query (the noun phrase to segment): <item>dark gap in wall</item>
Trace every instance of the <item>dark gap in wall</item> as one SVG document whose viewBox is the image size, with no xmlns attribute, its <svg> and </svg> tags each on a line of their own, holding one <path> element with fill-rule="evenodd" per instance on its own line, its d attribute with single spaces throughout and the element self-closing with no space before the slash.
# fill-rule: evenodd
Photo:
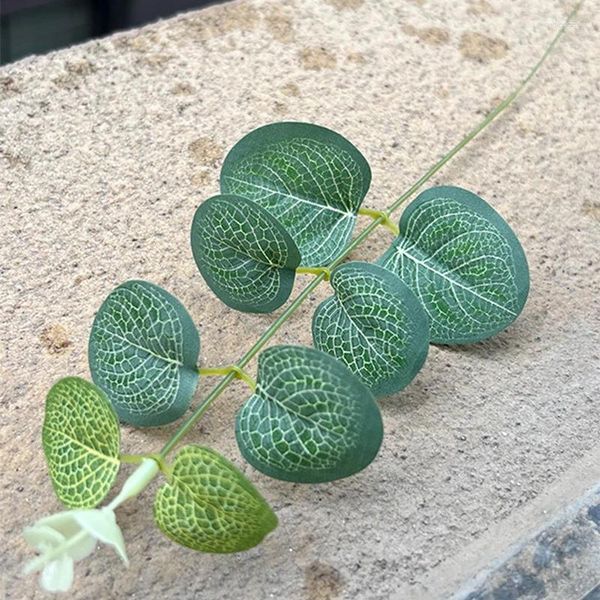
<svg viewBox="0 0 600 600">
<path fill-rule="evenodd" d="M 199 8 L 224 0 L 121 0 L 0 0 L 0 64 L 6 64 L 32 54 L 41 54 L 99 37 L 107 35 L 115 31 L 137 27 L 185 11 Z"/>
</svg>

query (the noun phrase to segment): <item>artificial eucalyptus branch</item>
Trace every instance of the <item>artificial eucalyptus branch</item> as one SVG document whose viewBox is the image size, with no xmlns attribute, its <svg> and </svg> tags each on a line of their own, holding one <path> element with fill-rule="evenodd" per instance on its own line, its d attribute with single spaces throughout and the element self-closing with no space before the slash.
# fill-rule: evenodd
<svg viewBox="0 0 600 600">
<path fill-rule="evenodd" d="M 375 398 L 398 392 L 408 385 L 423 366 L 430 343 L 464 344 L 486 339 L 509 326 L 523 310 L 530 285 L 525 252 L 509 225 L 480 196 L 456 187 L 436 187 L 422 192 L 405 210 L 397 226 L 390 216 L 515 100 L 549 55 L 578 9 L 577 5 L 523 82 L 384 212 L 361 206 L 372 180 L 368 162 L 347 139 L 325 128 L 305 123 L 277 123 L 261 127 L 242 138 L 227 155 L 221 171 L 221 195 L 206 200 L 198 207 L 190 230 L 194 261 L 208 286 L 225 304 L 238 311 L 269 313 L 286 304 L 299 272 L 315 276 L 236 363 L 221 367 L 199 367 L 200 336 L 190 315 L 177 299 L 157 285 L 142 281 L 126 281 L 109 294 L 95 317 L 89 340 L 89 363 L 94 384 L 73 376 L 59 380 L 48 393 L 43 430 L 43 447 L 56 495 L 69 510 L 43 519 L 25 530 L 25 539 L 40 552 L 26 567 L 27 572 L 41 571 L 41 586 L 50 591 L 68 590 L 73 580 L 73 563 L 89 555 L 99 541 L 112 546 L 126 564 L 125 544 L 113 512 L 121 503 L 139 494 L 159 473 L 165 479 L 154 499 L 156 525 L 176 543 L 204 552 L 240 552 L 258 544 L 277 526 L 277 517 L 248 479 L 215 450 L 192 444 L 182 447 L 172 460 L 170 454 L 231 382 L 241 378 L 251 391 L 236 415 L 235 434 L 241 455 L 258 470 L 274 478 L 302 483 L 330 481 L 351 475 L 368 466 L 376 458 L 383 436 L 382 417 Z M 119 420 L 141 427 L 166 425 L 183 416 L 189 407 L 201 375 L 222 378 L 159 452 L 137 455 L 121 454 Z M 334 294 L 316 309 L 312 322 L 314 348 L 286 346 L 263 347 L 315 289 L 328 280 Z M 343 260 L 381 225 L 396 237 L 376 264 Z M 138 465 L 115 498 L 103 508 L 96 508 L 110 492 L 122 462 Z M 351 241 L 358 214 L 372 218 L 371 223 Z M 258 355 L 256 381 L 244 368 Z"/>
</svg>

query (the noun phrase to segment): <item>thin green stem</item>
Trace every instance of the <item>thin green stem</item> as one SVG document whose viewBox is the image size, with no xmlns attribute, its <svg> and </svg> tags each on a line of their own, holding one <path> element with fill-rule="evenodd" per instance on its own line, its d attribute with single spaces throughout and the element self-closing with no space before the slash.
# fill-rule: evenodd
<svg viewBox="0 0 600 600">
<path fill-rule="evenodd" d="M 319 273 L 304 289 L 296 298 L 272 324 L 267 329 L 256 342 L 242 357 L 238 362 L 237 365 L 241 370 L 249 363 L 256 354 L 258 354 L 283 324 L 297 309 L 324 278 L 324 273 Z M 235 379 L 236 374 L 232 371 L 221 380 L 194 412 L 181 426 L 163 448 L 160 453 L 161 457 L 166 457 L 169 453 L 201 417 L 211 404 L 228 386 Z"/>
<path fill-rule="evenodd" d="M 325 278 L 324 273 L 321 273 L 313 279 L 284 311 L 267 329 L 255 343 L 238 362 L 238 366 L 244 367 L 256 356 L 274 335 L 278 330 L 287 320 L 302 304 L 305 300 L 318 286 Z"/>
<path fill-rule="evenodd" d="M 211 404 L 228 386 L 235 378 L 233 370 L 221 380 L 194 412 L 190 417 L 189 416 L 165 445 L 160 452 L 160 456 L 164 459 L 168 454 L 187 433 L 202 416 Z"/>
<path fill-rule="evenodd" d="M 581 1 L 576 4 L 559 30 L 541 57 L 528 74 L 514 90 L 503 100 L 474 128 L 457 144 L 435 164 L 385 211 L 388 216 L 394 212 L 425 183 L 429 180 L 449 161 L 463 148 L 476 137 L 506 109 L 509 107 L 539 70 L 563 34 L 566 28 L 572 19 L 576 14 L 582 2 Z"/>
<path fill-rule="evenodd" d="M 368 238 L 375 229 L 383 223 L 385 217 L 379 217 L 374 220 L 355 238 L 352 241 L 346 248 L 342 254 L 329 265 L 330 271 L 334 269 L 346 259 L 350 253 L 356 249 L 364 240 Z"/>
<path fill-rule="evenodd" d="M 396 210 L 424 184 L 432 178 L 436 173 L 510 105 L 542 66 L 578 10 L 582 2 L 578 2 L 541 57 L 518 87 L 501 102 L 472 130 L 455 146 L 437 162 L 387 209 L 377 216 L 373 215 L 374 219 L 344 250 L 341 254 L 324 269 L 320 268 L 316 276 L 260 337 L 252 347 L 238 361 L 237 365 L 241 370 L 258 354 L 278 330 L 325 278 L 327 272 L 331 272 L 347 258 L 349 254 L 363 242 L 378 226 L 383 225 Z M 234 372 L 229 372 L 209 394 L 196 410 L 181 426 L 160 452 L 160 456 L 165 457 L 189 431 L 201 417 L 215 399 L 223 392 L 236 376 Z"/>
</svg>

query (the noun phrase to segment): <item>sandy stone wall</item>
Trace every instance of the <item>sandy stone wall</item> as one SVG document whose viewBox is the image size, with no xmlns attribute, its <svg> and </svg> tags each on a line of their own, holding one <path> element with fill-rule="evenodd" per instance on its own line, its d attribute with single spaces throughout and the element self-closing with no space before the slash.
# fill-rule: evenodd
<svg viewBox="0 0 600 600">
<path fill-rule="evenodd" d="M 59 508 L 47 476 L 40 441 L 44 397 L 52 382 L 66 374 L 88 376 L 86 346 L 93 315 L 107 294 L 126 278 L 142 278 L 163 286 L 184 302 L 201 331 L 203 365 L 233 363 L 275 317 L 231 312 L 214 298 L 195 269 L 187 237 L 195 206 L 218 191 L 218 174 L 224 154 L 245 132 L 278 119 L 322 123 L 348 137 L 370 161 L 374 179 L 365 205 L 383 209 L 523 78 L 563 20 L 571 3 L 552 0 L 525 3 L 508 0 L 245 0 L 183 15 L 142 29 L 6 66 L 0 70 L 0 410 L 2 552 L 0 556 L 0 598 L 41 598 L 33 578 L 20 579 L 19 568 L 29 552 L 19 534 L 24 525 Z M 545 67 L 513 109 L 439 173 L 434 182 L 464 186 L 486 198 L 517 231 L 529 259 L 533 287 L 524 313 L 514 325 L 491 341 L 460 349 L 433 347 L 423 370 L 408 389 L 381 402 L 386 434 L 379 458 L 357 477 L 326 485 L 292 485 L 268 479 L 243 463 L 234 440 L 232 419 L 246 392 L 236 383 L 214 406 L 189 438 L 219 450 L 239 465 L 275 507 L 282 525 L 260 548 L 235 556 L 199 555 L 172 544 L 152 526 L 151 489 L 119 511 L 132 564 L 126 571 L 107 548 L 77 567 L 73 598 L 276 598 L 297 600 L 442 598 L 519 542 L 600 480 L 599 344 L 600 340 L 600 208 L 598 186 L 600 44 L 598 3 L 589 1 Z M 324 285 L 273 341 L 308 344 L 311 309 L 329 293 Z M 123 449 L 130 452 L 159 449 L 173 428 L 139 431 L 124 427 Z M 392 239 L 383 230 L 353 257 L 374 260 Z M 203 380 L 196 403 L 213 382 Z"/>
</svg>

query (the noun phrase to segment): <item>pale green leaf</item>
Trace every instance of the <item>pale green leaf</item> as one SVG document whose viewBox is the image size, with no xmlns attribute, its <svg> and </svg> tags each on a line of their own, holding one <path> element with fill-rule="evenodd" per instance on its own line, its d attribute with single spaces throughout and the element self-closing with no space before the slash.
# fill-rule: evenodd
<svg viewBox="0 0 600 600">
<path fill-rule="evenodd" d="M 47 561 L 46 551 L 64 544 L 65 552 L 75 561 L 81 560 L 91 554 L 97 545 L 97 540 L 90 535 L 82 536 L 78 535 L 81 531 L 81 527 L 74 517 L 74 513 L 81 512 L 76 509 L 53 514 L 39 519 L 33 526 L 24 529 L 24 536 L 29 545 L 34 545 L 40 553 L 38 557 L 29 563 L 27 568 L 40 569 Z M 99 510 L 97 509 L 85 509 L 89 510 Z M 73 541 L 76 535 L 77 539 Z"/>
<path fill-rule="evenodd" d="M 431 342 L 443 344 L 456 344 L 476 342 L 487 338 L 506 328 L 520 313 L 525 303 L 529 288 L 529 277 L 527 263 L 522 247 L 511 228 L 484 200 L 464 189 L 453 187 L 436 187 L 423 192 L 404 212 L 400 221 L 401 234 L 379 261 L 381 265 L 395 273 L 413 290 L 423 305 L 429 317 Z"/>
<path fill-rule="evenodd" d="M 96 315 L 89 341 L 89 364 L 94 382 L 105 391 L 121 420 L 139 426 L 156 426 L 166 424 L 180 417 L 188 407 L 197 385 L 197 366 L 200 344 L 197 330 L 190 316 L 178 300 L 161 288 L 145 281 L 128 281 L 111 292 Z"/>
<path fill-rule="evenodd" d="M 98 510 L 81 510 L 72 512 L 72 516 L 79 526 L 91 536 L 101 542 L 112 547 L 124 563 L 128 565 L 128 560 L 126 552 L 124 539 L 121 530 L 116 521 L 116 517 L 114 511 L 105 507 Z"/>
<path fill-rule="evenodd" d="M 395 393 L 410 383 L 422 366 L 427 355 L 429 340 L 429 329 L 427 316 L 415 295 L 396 275 L 379 266 L 361 262 L 349 262 L 334 270 L 330 282 L 336 294 L 325 300 L 314 313 L 312 330 L 315 347 L 334 356 L 345 364 L 378 396 Z"/>
<path fill-rule="evenodd" d="M 42 434 L 43 446 L 55 492 L 59 498 L 66 506 L 74 508 L 87 508 L 96 506 L 107 494 L 114 481 L 120 466 L 119 456 L 120 432 L 117 418 L 104 393 L 91 383 L 77 377 L 67 377 L 59 381 L 52 387 L 47 396 Z"/>
<path fill-rule="evenodd" d="M 228 553 L 244 551 L 260 543 L 277 525 L 277 518 L 263 498 L 250 482 L 226 459 L 211 449 L 189 444 L 176 455 L 170 480 L 158 490 L 154 505 L 155 520 L 162 531 L 175 542 L 198 551 L 216 553 Z"/>
<path fill-rule="evenodd" d="M 308 483 L 330 481 L 351 475 L 366 467 L 375 458 L 382 440 L 383 430 L 380 412 L 369 389 L 340 361 L 318 350 L 297 346 L 275 346 L 264 351 L 259 358 L 257 387 L 255 392 L 244 404 L 236 417 L 236 437 L 243 456 L 257 469 L 270 476 L 284 480 Z"/>
<path fill-rule="evenodd" d="M 23 531 L 23 537 L 27 543 L 41 553 L 52 547 L 64 542 L 65 536 L 48 525 L 37 523 L 33 526 L 26 527 Z"/>
<path fill-rule="evenodd" d="M 68 555 L 62 555 L 50 562 L 43 568 L 40 580 L 40 584 L 43 589 L 51 593 L 66 592 L 71 588 L 74 577 L 74 566 L 73 561 Z"/>
<path fill-rule="evenodd" d="M 371 175 L 367 162 L 358 150 L 347 140 L 333 131 L 311 124 L 287 122 L 271 124 L 252 131 L 236 144 L 225 159 L 221 174 L 221 192 L 244 197 L 257 203 L 270 212 L 290 234 L 300 251 L 303 266 L 325 266 L 340 254 L 350 238 L 355 225 L 357 212 L 369 188 Z"/>
<path fill-rule="evenodd" d="M 249 312 L 270 312 L 281 306 L 288 299 L 293 287 L 296 269 L 301 261 L 297 247 L 285 229 L 264 209 L 255 203 L 243 198 L 228 196 L 214 196 L 200 205 L 194 216 L 191 232 L 191 244 L 194 258 L 200 272 L 211 289 L 223 302 L 234 309 Z"/>
</svg>

